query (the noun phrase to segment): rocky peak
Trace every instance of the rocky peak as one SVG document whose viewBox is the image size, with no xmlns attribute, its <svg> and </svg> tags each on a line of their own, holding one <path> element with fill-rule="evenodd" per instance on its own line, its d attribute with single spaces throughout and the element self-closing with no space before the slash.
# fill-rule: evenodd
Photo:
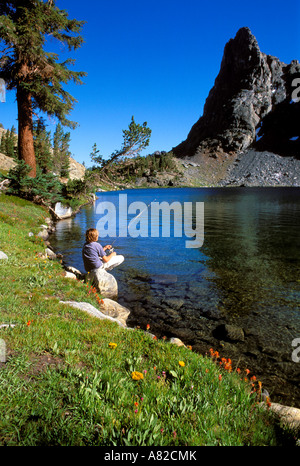
<svg viewBox="0 0 300 466">
<path fill-rule="evenodd" d="M 219 73 L 205 103 L 203 115 L 192 128 L 186 140 L 172 149 L 176 156 L 183 157 L 206 153 L 224 153 L 229 154 L 243 151 L 256 141 L 257 130 L 261 125 L 264 117 L 274 110 L 278 105 L 290 99 L 292 78 L 300 74 L 300 64 L 295 61 L 288 65 L 284 64 L 278 58 L 261 53 L 256 39 L 248 27 L 243 27 L 237 33 L 234 39 L 230 39 L 225 47 Z"/>
</svg>

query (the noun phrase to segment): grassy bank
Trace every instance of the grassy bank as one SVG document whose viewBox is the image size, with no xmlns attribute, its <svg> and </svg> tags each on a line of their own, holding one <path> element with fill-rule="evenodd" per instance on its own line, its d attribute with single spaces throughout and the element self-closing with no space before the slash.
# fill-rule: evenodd
<svg viewBox="0 0 300 466">
<path fill-rule="evenodd" d="M 59 261 L 51 261 L 43 257 L 45 246 L 37 235 L 48 214 L 45 209 L 16 197 L 0 195 L 0 250 L 7 254 L 8 260 L 0 260 L 1 280 L 0 325 L 7 324 L 11 326 L 0 328 L 0 339 L 5 342 L 7 361 L 0 364 L 0 445 L 150 445 L 154 446 L 167 445 L 280 445 L 289 441 L 288 434 L 278 429 L 270 413 L 258 406 L 260 385 L 250 374 L 238 372 L 232 363 L 214 352 L 206 356 L 200 356 L 188 348 L 175 346 L 164 340 L 153 339 L 150 329 L 123 329 L 114 322 L 99 320 L 59 302 L 68 300 L 85 301 L 98 307 L 98 296 L 82 282 L 65 278 Z"/>
</svg>

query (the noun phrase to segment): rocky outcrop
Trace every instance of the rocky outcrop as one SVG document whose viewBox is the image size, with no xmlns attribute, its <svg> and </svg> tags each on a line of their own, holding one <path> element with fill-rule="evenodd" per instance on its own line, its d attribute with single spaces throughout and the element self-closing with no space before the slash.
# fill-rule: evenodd
<svg viewBox="0 0 300 466">
<path fill-rule="evenodd" d="M 69 163 L 69 177 L 71 180 L 78 179 L 83 179 L 85 174 L 86 169 L 85 168 L 82 164 L 79 163 L 71 157 L 70 156 Z"/>
<path fill-rule="evenodd" d="M 0 169 L 6 171 L 8 171 L 16 165 L 16 162 L 11 157 L 7 157 L 7 156 L 1 153 L 0 154 Z"/>
<path fill-rule="evenodd" d="M 238 153 L 257 143 L 260 150 L 273 150 L 278 149 L 282 155 L 286 155 L 285 150 L 290 155 L 296 156 L 299 151 L 299 132 L 300 102 L 292 101 L 295 80 L 300 77 L 300 63 L 295 60 L 289 65 L 282 63 L 278 58 L 262 53 L 259 48 L 257 41 L 248 28 L 241 28 L 234 39 L 230 39 L 226 45 L 219 73 L 205 103 L 203 115 L 192 128 L 186 140 L 171 150 L 178 157 L 196 156 L 202 154 L 216 158 L 225 154 L 230 156 Z"/>
</svg>

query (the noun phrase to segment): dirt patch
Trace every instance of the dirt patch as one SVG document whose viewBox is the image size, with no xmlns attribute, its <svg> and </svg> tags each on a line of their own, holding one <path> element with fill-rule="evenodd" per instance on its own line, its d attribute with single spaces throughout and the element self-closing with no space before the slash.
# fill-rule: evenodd
<svg viewBox="0 0 300 466">
<path fill-rule="evenodd" d="M 40 355 L 31 355 L 30 358 L 29 358 L 32 364 L 26 376 L 26 377 L 30 378 L 35 376 L 42 372 L 46 371 L 48 367 L 56 368 L 60 367 L 64 365 L 64 361 L 62 358 L 56 357 L 52 355 L 49 353 L 44 353 Z"/>
</svg>

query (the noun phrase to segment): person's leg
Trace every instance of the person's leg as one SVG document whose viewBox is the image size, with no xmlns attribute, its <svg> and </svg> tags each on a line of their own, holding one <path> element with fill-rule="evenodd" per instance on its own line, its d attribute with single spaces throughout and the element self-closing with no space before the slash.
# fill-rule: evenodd
<svg viewBox="0 0 300 466">
<path fill-rule="evenodd" d="M 109 261 L 109 262 L 103 264 L 102 268 L 106 270 L 110 270 L 124 262 L 124 256 L 122 255 L 115 255 L 117 256 L 113 256 Z"/>
</svg>

